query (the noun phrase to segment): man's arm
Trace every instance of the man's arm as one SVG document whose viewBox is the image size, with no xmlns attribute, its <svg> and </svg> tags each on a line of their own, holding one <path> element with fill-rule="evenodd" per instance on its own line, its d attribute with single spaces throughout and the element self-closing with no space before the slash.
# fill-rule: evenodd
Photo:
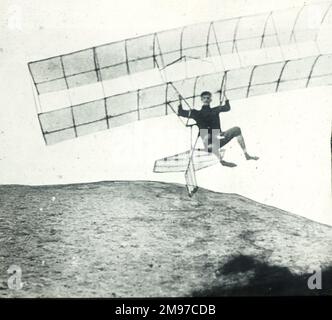
<svg viewBox="0 0 332 320">
<path fill-rule="evenodd" d="M 231 107 L 230 106 L 229 100 L 228 99 L 226 100 L 224 105 L 220 105 L 214 108 L 212 108 L 219 112 L 226 112 L 230 111 Z"/>
<path fill-rule="evenodd" d="M 189 118 L 191 118 L 191 112 L 189 110 L 185 110 L 182 108 L 181 97 L 179 97 L 180 103 L 178 107 L 178 116 Z"/>
<path fill-rule="evenodd" d="M 181 103 L 178 107 L 178 116 L 189 118 L 190 118 L 190 112 L 189 110 L 185 110 L 183 109 Z"/>
</svg>

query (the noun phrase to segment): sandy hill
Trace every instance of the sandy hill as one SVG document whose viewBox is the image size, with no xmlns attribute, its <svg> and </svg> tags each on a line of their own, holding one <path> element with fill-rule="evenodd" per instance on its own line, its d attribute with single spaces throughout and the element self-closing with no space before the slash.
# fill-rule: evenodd
<svg viewBox="0 0 332 320">
<path fill-rule="evenodd" d="M 102 296 L 113 297 L 237 295 L 331 294 L 332 252 L 332 228 L 263 204 L 258 203 L 238 195 L 217 193 L 202 189 L 192 198 L 187 197 L 185 186 L 157 182 L 123 181 L 35 187 L 10 185 L 0 186 L 0 296 L 40 297 L 98 297 Z M 21 267 L 24 285 L 21 291 L 9 290 L 7 284 L 8 275 L 6 271 L 13 264 Z M 322 268 L 322 290 L 309 290 L 306 282 L 316 267 Z"/>
</svg>

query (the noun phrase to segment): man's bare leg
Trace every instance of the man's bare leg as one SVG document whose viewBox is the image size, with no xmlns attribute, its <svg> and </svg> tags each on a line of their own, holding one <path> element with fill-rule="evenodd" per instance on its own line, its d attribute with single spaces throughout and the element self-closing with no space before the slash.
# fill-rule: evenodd
<svg viewBox="0 0 332 320">
<path fill-rule="evenodd" d="M 257 160 L 260 158 L 255 156 L 250 156 L 247 151 L 244 139 L 242 135 L 243 134 L 241 134 L 237 136 L 237 140 L 239 144 L 242 149 L 247 160 Z"/>
<path fill-rule="evenodd" d="M 217 139 L 213 141 L 215 143 L 209 144 L 208 141 L 208 136 L 201 136 L 205 149 L 206 152 L 210 153 L 212 152 L 219 160 L 221 164 L 221 165 L 229 167 L 234 167 L 238 166 L 234 163 L 223 160 L 224 154 L 225 154 L 225 150 L 220 150 L 220 144 L 218 140 L 219 139 Z"/>
<path fill-rule="evenodd" d="M 216 147 L 212 149 L 214 154 L 216 155 L 219 160 L 221 164 L 222 165 L 228 167 L 235 167 L 238 166 L 234 163 L 223 160 L 224 154 L 225 154 L 225 150 L 221 150 L 219 151 L 218 147 Z"/>
</svg>

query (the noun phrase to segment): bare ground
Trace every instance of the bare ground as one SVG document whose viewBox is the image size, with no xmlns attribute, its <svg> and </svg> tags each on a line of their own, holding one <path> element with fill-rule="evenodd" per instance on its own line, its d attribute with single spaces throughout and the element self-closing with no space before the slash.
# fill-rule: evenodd
<svg viewBox="0 0 332 320">
<path fill-rule="evenodd" d="M 261 204 L 238 195 L 217 193 L 202 189 L 192 198 L 188 197 L 185 188 L 180 185 L 155 182 L 127 182 L 123 181 L 57 186 L 0 186 L 0 297 L 127 297 L 252 295 L 332 294 L 332 227 L 325 225 Z M 6 271 L 13 263 L 22 269 L 23 288 L 18 291 L 8 289 L 7 280 L 9 276 Z M 307 279 L 317 266 L 322 268 L 323 290 L 308 290 Z"/>
</svg>

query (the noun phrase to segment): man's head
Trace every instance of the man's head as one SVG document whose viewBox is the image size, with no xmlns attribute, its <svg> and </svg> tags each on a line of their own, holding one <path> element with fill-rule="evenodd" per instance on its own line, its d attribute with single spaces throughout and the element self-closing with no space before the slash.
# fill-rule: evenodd
<svg viewBox="0 0 332 320">
<path fill-rule="evenodd" d="M 203 106 L 209 106 L 212 100 L 212 96 L 211 92 L 207 91 L 203 91 L 200 96 L 201 98 L 201 100 L 203 104 Z"/>
</svg>

